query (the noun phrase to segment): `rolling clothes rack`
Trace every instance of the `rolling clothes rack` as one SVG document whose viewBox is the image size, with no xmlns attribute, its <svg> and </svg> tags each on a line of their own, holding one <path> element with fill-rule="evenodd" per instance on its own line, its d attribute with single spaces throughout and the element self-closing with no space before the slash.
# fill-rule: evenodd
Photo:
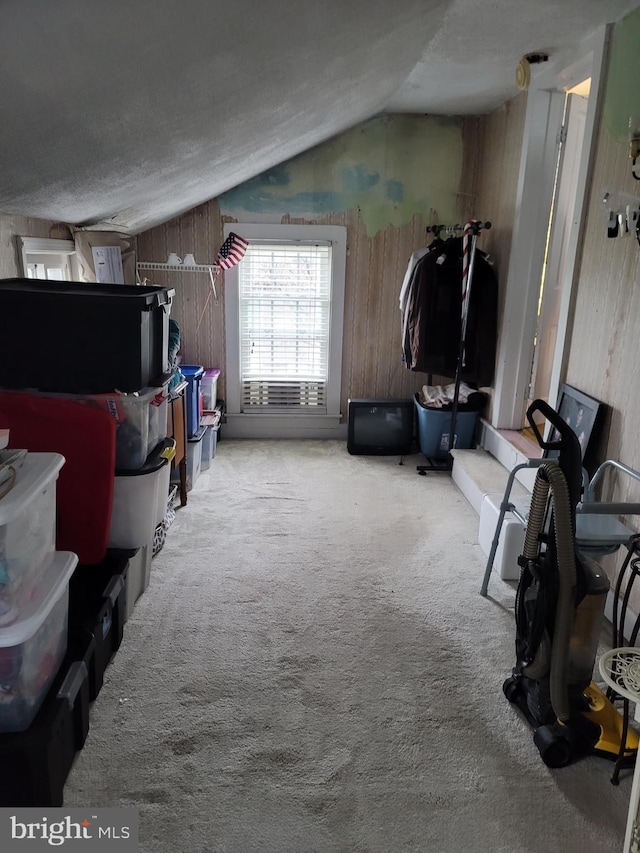
<svg viewBox="0 0 640 853">
<path fill-rule="evenodd" d="M 439 237 L 443 232 L 452 235 L 459 232 L 463 232 L 463 258 L 461 308 L 461 331 L 455 375 L 455 388 L 451 414 L 448 451 L 443 470 L 451 470 L 452 464 L 450 451 L 455 447 L 456 424 L 458 411 L 458 398 L 461 381 L 461 372 L 465 364 L 466 339 L 469 307 L 473 280 L 476 244 L 478 236 L 482 230 L 487 230 L 491 228 L 491 222 L 487 221 L 471 220 L 465 224 L 445 225 L 434 225 L 426 227 L 426 232 Z M 431 464 L 427 466 L 417 466 L 418 473 L 424 473 L 428 470 L 438 470 L 431 459 Z"/>
</svg>

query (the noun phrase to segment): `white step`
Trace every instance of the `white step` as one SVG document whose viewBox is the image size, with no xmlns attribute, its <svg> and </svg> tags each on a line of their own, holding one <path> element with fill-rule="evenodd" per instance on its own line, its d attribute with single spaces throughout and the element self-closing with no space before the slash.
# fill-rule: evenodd
<svg viewBox="0 0 640 853">
<path fill-rule="evenodd" d="M 479 516 L 485 495 L 504 494 L 510 472 L 493 456 L 483 449 L 469 450 L 457 450 L 452 451 L 453 462 L 452 473 L 452 479 Z M 530 492 L 517 481 L 513 483 L 512 495 L 513 499 L 529 497 Z"/>
</svg>

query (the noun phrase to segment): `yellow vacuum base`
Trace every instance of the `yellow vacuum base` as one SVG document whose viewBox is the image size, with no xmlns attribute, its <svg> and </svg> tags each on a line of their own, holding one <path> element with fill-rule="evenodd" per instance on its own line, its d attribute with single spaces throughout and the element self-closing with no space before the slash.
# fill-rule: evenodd
<svg viewBox="0 0 640 853">
<path fill-rule="evenodd" d="M 583 713 L 585 717 L 599 726 L 601 731 L 600 738 L 593 748 L 595 752 L 614 759 L 619 757 L 623 734 L 623 718 L 613 704 L 602 692 L 596 684 L 592 681 L 584 693 L 589 702 L 590 710 Z M 636 731 L 629 726 L 628 728 L 624 753 L 625 757 L 631 758 L 637 754 L 640 739 Z"/>
</svg>

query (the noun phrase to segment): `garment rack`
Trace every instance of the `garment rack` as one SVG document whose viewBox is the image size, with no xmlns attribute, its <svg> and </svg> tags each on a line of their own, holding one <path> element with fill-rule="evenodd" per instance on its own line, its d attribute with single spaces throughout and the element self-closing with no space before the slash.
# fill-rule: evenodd
<svg viewBox="0 0 640 853">
<path fill-rule="evenodd" d="M 455 447 L 456 424 L 458 411 L 458 398 L 461 381 L 461 374 L 465 361 L 465 353 L 468 313 L 472 287 L 476 245 L 477 239 L 481 231 L 490 229 L 492 223 L 488 221 L 471 220 L 464 224 L 447 225 L 443 224 L 427 226 L 426 230 L 427 234 L 434 234 L 437 238 L 443 233 L 452 234 L 463 233 L 463 256 L 461 312 L 461 332 L 454 380 L 455 384 L 451 415 L 448 450 L 445 460 L 440 465 L 432 459 L 428 460 L 429 464 L 416 466 L 418 473 L 424 475 L 429 471 L 451 471 L 453 462 L 451 452 Z"/>
</svg>

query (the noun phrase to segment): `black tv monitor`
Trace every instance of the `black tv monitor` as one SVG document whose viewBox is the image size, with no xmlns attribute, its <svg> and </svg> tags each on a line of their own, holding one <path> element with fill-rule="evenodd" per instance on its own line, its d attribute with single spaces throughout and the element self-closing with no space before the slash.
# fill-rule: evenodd
<svg viewBox="0 0 640 853">
<path fill-rule="evenodd" d="M 413 399 L 366 399 L 360 398 L 348 400 L 348 431 L 347 448 L 349 453 L 355 455 L 406 455 L 412 452 L 415 429 L 415 405 Z"/>
</svg>

